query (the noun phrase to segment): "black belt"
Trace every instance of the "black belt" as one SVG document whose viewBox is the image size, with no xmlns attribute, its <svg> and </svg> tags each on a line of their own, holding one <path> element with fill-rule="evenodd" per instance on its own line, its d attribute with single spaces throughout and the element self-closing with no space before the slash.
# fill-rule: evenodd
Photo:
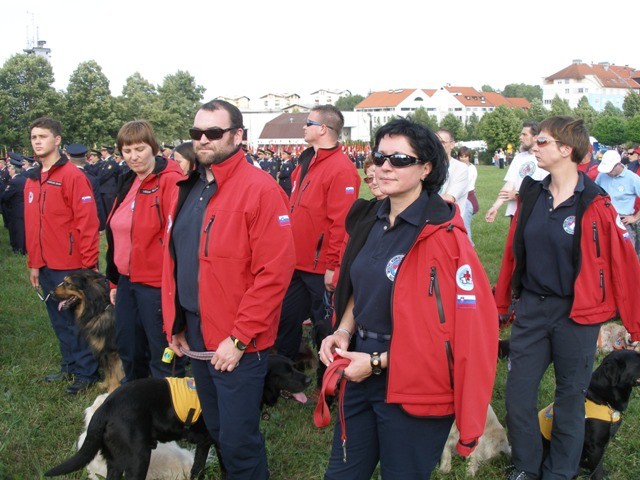
<svg viewBox="0 0 640 480">
<path fill-rule="evenodd" d="M 382 334 L 374 332 L 369 331 L 360 325 L 357 325 L 357 334 L 363 339 L 368 339 L 382 340 L 387 341 L 391 339 L 391 334 Z"/>
</svg>

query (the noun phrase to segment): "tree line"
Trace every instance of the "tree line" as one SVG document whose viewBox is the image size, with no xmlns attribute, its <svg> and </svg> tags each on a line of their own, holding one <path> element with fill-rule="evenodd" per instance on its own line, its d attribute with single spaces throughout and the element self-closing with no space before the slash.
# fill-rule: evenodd
<svg viewBox="0 0 640 480">
<path fill-rule="evenodd" d="M 134 118 L 144 118 L 151 122 L 161 143 L 172 143 L 183 138 L 190 127 L 194 113 L 202 102 L 205 89 L 186 71 L 178 71 L 165 77 L 161 85 L 155 86 L 137 72 L 126 79 L 120 96 L 112 96 L 109 86 L 109 82 L 98 63 L 92 60 L 80 63 L 71 75 L 66 92 L 53 89 L 54 76 L 52 66 L 45 58 L 27 54 L 15 54 L 0 69 L 0 149 L 30 150 L 28 124 L 36 118 L 45 114 L 60 119 L 64 126 L 64 143 L 83 143 L 88 146 L 112 144 L 121 125 Z M 474 114 L 464 123 L 452 114 L 448 114 L 439 122 L 422 107 L 413 112 L 412 119 L 433 129 L 443 128 L 452 132 L 456 140 L 486 140 L 489 153 L 510 144 L 518 146 L 522 122 L 529 119 L 539 121 L 551 115 L 569 115 L 583 119 L 592 135 L 604 145 L 640 144 L 640 95 L 632 91 L 627 94 L 621 111 L 609 102 L 601 113 L 589 105 L 586 95 L 573 110 L 567 101 L 555 96 L 548 111 L 542 104 L 542 89 L 538 86 L 510 83 L 501 93 L 507 97 L 526 97 L 532 103 L 529 111 L 501 106 L 479 118 Z M 338 99 L 336 106 L 346 112 L 365 98 L 357 94 Z M 484 85 L 482 91 L 494 91 L 492 87 Z"/>
</svg>

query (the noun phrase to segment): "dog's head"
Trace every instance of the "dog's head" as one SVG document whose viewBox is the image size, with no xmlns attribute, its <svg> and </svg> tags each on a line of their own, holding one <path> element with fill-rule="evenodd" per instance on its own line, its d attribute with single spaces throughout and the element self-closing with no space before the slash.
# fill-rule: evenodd
<svg viewBox="0 0 640 480">
<path fill-rule="evenodd" d="M 263 393 L 263 403 L 269 406 L 275 405 L 282 389 L 292 393 L 301 393 L 310 385 L 312 380 L 302 372 L 295 369 L 293 363 L 289 358 L 276 354 L 269 354 L 268 370 Z"/>
<path fill-rule="evenodd" d="M 103 300 L 108 297 L 108 292 L 105 275 L 88 269 L 82 269 L 65 276 L 62 282 L 53 290 L 52 294 L 53 298 L 60 301 L 58 308 L 60 310 L 67 310 L 74 307 L 81 308 L 86 301 L 93 301 L 95 297 L 99 297 Z"/>
<path fill-rule="evenodd" d="M 607 403 L 616 410 L 623 411 L 626 409 L 631 394 L 632 388 L 640 385 L 640 354 L 631 350 L 615 350 L 605 357 L 602 362 L 593 373 L 589 387 L 589 391 L 593 398 L 598 403 Z"/>
</svg>

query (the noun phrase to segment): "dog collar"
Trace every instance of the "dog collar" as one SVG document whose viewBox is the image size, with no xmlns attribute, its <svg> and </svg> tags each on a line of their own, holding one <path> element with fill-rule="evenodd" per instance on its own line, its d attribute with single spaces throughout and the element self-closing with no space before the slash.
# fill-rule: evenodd
<svg viewBox="0 0 640 480">
<path fill-rule="evenodd" d="M 618 423 L 621 419 L 621 412 L 615 410 L 608 405 L 601 405 L 596 403 L 589 399 L 585 399 L 585 418 L 590 419 L 596 419 L 605 421 L 611 423 Z"/>
</svg>

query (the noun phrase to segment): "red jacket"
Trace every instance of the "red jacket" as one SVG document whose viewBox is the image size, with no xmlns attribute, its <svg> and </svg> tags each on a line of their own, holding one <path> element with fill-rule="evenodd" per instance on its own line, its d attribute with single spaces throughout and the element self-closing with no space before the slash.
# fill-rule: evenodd
<svg viewBox="0 0 640 480">
<path fill-rule="evenodd" d="M 247 351 L 263 350 L 272 346 L 275 341 L 283 298 L 292 276 L 295 264 L 293 240 L 288 213 L 288 200 L 285 193 L 267 173 L 249 164 L 240 150 L 223 162 L 211 166 L 218 188 L 206 207 L 201 233 L 199 259 L 199 300 L 203 339 L 208 350 L 216 350 L 220 342 L 231 335 L 248 345 Z M 165 332 L 169 342 L 172 335 L 185 330 L 186 322 L 176 294 L 174 248 L 171 238 L 172 221 L 169 219 L 163 268 L 162 305 Z M 191 173 L 188 179 L 179 183 L 179 192 L 174 217 L 190 213 L 181 211 L 182 204 L 200 173 L 196 171 Z"/>
<path fill-rule="evenodd" d="M 98 264 L 99 243 L 97 211 L 91 185 L 83 172 L 63 155 L 48 171 L 47 181 L 42 184 L 40 167 L 29 171 L 24 191 L 25 213 L 25 229 L 28 258 L 28 267 L 33 268 L 47 267 L 56 270 L 68 270 L 84 268 L 96 268 Z"/>
<path fill-rule="evenodd" d="M 577 276 L 574 285 L 574 297 L 570 317 L 578 324 L 597 324 L 615 318 L 618 312 L 634 341 L 640 340 L 640 302 L 637 293 L 637 281 L 640 276 L 640 264 L 627 232 L 611 202 L 610 197 L 585 176 L 584 181 L 585 186 L 576 216 L 576 223 L 581 226 L 575 230 L 574 251 Z M 514 299 L 519 297 L 524 263 L 524 248 L 523 231 L 540 189 L 540 182 L 525 179 L 521 187 L 517 212 L 511 225 L 499 278 L 495 292 L 499 313 L 506 313 L 514 291 Z"/>
<path fill-rule="evenodd" d="M 145 178 L 139 188 L 135 198 L 135 208 L 133 214 L 131 229 L 131 245 L 129 278 L 132 282 L 141 283 L 159 288 L 161 286 L 163 246 L 167 216 L 178 192 L 177 182 L 184 179 L 184 174 L 177 162 L 169 161 L 163 157 L 159 156 L 155 158 L 156 164 L 152 173 Z M 117 196 L 113 207 L 107 221 L 106 232 L 108 247 L 106 257 L 107 265 L 106 274 L 112 284 L 118 284 L 119 274 L 113 259 L 114 253 L 113 236 L 110 226 L 111 217 L 127 195 L 137 174 L 130 170 L 119 183 Z"/>
<path fill-rule="evenodd" d="M 354 164 L 342 151 L 339 145 L 332 149 L 320 149 L 316 152 L 313 148 L 309 148 L 301 154 L 299 165 L 292 174 L 291 209 L 291 220 L 295 244 L 296 258 L 296 269 L 313 273 L 324 274 L 326 270 L 335 270 L 338 266 L 340 251 L 345 235 L 344 223 L 346 216 L 354 201 L 358 198 L 361 179 Z M 306 175 L 300 183 L 301 163 L 312 156 Z"/>
<path fill-rule="evenodd" d="M 388 359 L 387 402 L 399 404 L 409 414 L 422 417 L 455 415 L 462 443 L 470 444 L 481 436 L 484 430 L 487 409 L 491 399 L 497 363 L 498 329 L 497 312 L 487 276 L 466 234 L 461 217 L 455 211 L 455 205 L 448 205 L 436 194 L 432 194 L 425 215 L 425 225 L 398 268 L 392 294 L 392 333 Z M 358 201 L 348 218 L 349 244 L 343 257 L 335 297 L 336 315 L 340 317 L 350 293 L 350 265 L 363 245 L 374 221 L 379 202 Z M 458 450 L 467 456 L 473 449 L 458 445 Z"/>
</svg>

